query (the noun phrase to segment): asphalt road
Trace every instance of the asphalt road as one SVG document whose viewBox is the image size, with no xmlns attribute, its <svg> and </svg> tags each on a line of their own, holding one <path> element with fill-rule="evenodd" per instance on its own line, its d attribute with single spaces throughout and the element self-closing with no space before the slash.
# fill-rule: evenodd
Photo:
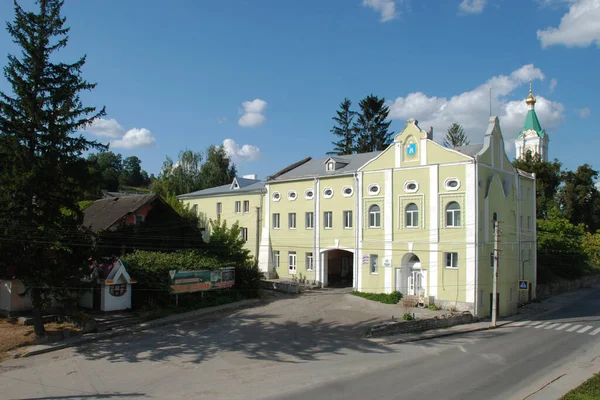
<svg viewBox="0 0 600 400">
<path fill-rule="evenodd" d="M 352 326 L 318 319 L 319 307 L 311 312 L 311 319 L 303 322 L 301 314 L 282 319 L 291 305 L 284 302 L 162 328 L 24 359 L 6 361 L 0 365 L 0 399 L 185 399 L 405 399 L 554 399 L 600 369 L 600 290 L 594 289 L 567 298 L 562 309 L 498 329 L 399 345 L 383 346 L 360 337 Z"/>
</svg>

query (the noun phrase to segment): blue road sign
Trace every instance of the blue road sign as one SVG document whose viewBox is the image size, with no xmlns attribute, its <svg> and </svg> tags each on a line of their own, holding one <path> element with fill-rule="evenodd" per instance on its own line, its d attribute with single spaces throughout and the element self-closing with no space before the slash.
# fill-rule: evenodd
<svg viewBox="0 0 600 400">
<path fill-rule="evenodd" d="M 529 288 L 529 281 L 525 280 L 519 280 L 518 282 L 519 290 L 522 290 L 527 291 Z"/>
</svg>

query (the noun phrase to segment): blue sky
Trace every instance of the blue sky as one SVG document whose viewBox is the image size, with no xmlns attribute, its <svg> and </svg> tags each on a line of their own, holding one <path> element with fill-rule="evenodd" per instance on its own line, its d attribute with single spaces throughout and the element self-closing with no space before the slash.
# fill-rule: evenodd
<svg viewBox="0 0 600 400">
<path fill-rule="evenodd" d="M 203 1 L 106 0 L 100 1 L 67 1 L 63 11 L 71 28 L 69 46 L 60 53 L 68 61 L 87 53 L 84 78 L 98 83 L 97 89 L 83 97 L 87 104 L 107 107 L 107 120 L 100 121 L 85 134 L 111 144 L 112 150 L 141 158 L 143 168 L 157 174 L 166 155 L 176 158 L 179 151 L 188 148 L 202 152 L 210 144 L 225 145 L 242 174 L 256 173 L 262 178 L 306 156 L 321 157 L 331 149 L 331 118 L 345 96 L 355 103 L 371 93 L 389 100 L 393 131 L 399 132 L 408 118 L 417 118 L 423 130 L 432 125 L 438 141 L 452 121 L 462 123 L 473 144 L 482 142 L 489 116 L 488 86 L 493 86 L 493 113 L 499 116 L 510 157 L 514 157 L 513 139 L 522 125 L 526 111 L 525 98 L 532 78 L 539 119 L 550 136 L 550 158 L 557 158 L 569 169 L 586 162 L 600 169 L 597 158 L 600 106 L 600 0 L 307 0 Z M 0 64 L 6 65 L 5 55 L 17 51 L 5 29 L 0 32 Z M 12 2 L 1 1 L 0 15 L 12 20 Z M 1 78 L 0 90 L 9 90 L 5 79 Z"/>
</svg>

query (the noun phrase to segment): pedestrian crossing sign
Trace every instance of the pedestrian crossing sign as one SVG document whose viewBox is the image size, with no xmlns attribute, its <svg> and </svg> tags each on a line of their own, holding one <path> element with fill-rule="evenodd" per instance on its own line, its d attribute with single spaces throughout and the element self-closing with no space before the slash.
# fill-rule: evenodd
<svg viewBox="0 0 600 400">
<path fill-rule="evenodd" d="M 518 282 L 519 290 L 526 291 L 529 289 L 529 281 L 525 280 L 519 280 Z"/>
</svg>

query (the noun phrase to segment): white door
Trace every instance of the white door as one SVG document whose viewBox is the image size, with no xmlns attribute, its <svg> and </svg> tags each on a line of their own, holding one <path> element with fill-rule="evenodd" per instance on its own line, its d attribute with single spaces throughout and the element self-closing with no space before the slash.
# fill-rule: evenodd
<svg viewBox="0 0 600 400">
<path fill-rule="evenodd" d="M 401 268 L 395 268 L 395 290 L 398 291 L 402 292 L 402 281 Z"/>
<path fill-rule="evenodd" d="M 414 281 L 414 275 L 410 274 L 412 275 L 409 275 L 407 284 L 408 288 L 408 295 L 413 295 L 415 294 Z"/>
</svg>

